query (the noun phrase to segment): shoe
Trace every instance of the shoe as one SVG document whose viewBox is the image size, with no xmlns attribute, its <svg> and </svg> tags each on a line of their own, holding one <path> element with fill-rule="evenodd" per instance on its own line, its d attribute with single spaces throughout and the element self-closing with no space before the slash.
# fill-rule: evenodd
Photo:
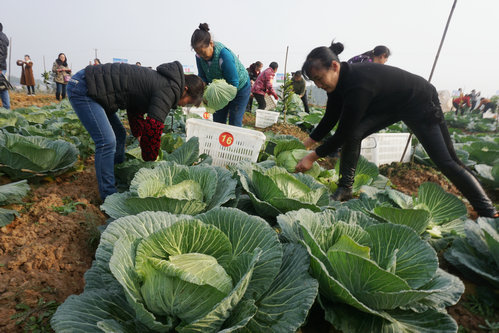
<svg viewBox="0 0 499 333">
<path fill-rule="evenodd" d="M 353 197 L 352 194 L 352 189 L 350 188 L 342 187 L 338 187 L 336 191 L 330 196 L 331 199 L 337 201 L 345 201 L 349 200 Z"/>
</svg>

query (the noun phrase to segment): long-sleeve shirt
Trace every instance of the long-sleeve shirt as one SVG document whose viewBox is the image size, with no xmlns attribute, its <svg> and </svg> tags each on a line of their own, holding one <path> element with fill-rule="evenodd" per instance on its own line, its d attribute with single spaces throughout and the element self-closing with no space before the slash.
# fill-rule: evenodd
<svg viewBox="0 0 499 333">
<path fill-rule="evenodd" d="M 270 67 L 265 70 L 265 71 L 261 72 L 251 89 L 251 92 L 255 94 L 265 95 L 265 93 L 272 95 L 277 99 L 278 97 L 273 87 L 273 81 L 275 74 L 274 70 Z"/>
<path fill-rule="evenodd" d="M 164 123 L 148 116 L 144 119 L 144 113 L 134 112 L 127 110 L 127 114 L 130 128 L 133 136 L 139 138 L 140 148 L 141 146 L 142 159 L 145 161 L 153 161 L 157 158 L 161 144 L 161 138 L 164 128 Z"/>
<path fill-rule="evenodd" d="M 231 53 L 228 49 L 225 48 L 220 51 L 219 63 L 223 76 L 227 83 L 231 84 L 237 88 L 239 85 L 239 76 L 237 71 L 235 59 Z M 201 62 L 202 61 L 200 57 L 196 55 L 196 61 L 198 70 L 198 74 L 205 83 L 211 83 L 207 78 L 206 74 L 203 69 Z"/>
<path fill-rule="evenodd" d="M 428 81 L 421 77 L 395 67 L 373 63 L 367 63 L 349 64 L 342 61 L 338 82 L 334 91 L 328 94 L 328 99 L 325 114 L 310 136 L 314 141 L 319 141 L 331 131 L 339 120 L 338 127 L 335 133 L 315 150 L 318 156 L 323 157 L 335 151 L 343 145 L 349 136 L 353 134 L 358 124 L 367 116 L 372 117 L 378 114 L 392 114 L 394 121 L 402 120 L 405 116 L 412 116 L 416 113 L 423 113 L 431 110 L 435 89 Z"/>
<path fill-rule="evenodd" d="M 460 105 L 466 104 L 466 106 L 471 107 L 470 100 L 470 96 L 460 96 L 462 97 L 455 98 L 453 101 L 453 103 Z"/>
<path fill-rule="evenodd" d="M 301 96 L 305 93 L 306 85 L 305 81 L 302 77 L 301 79 L 297 81 L 293 79 L 292 82 L 293 87 L 293 91 L 298 95 Z"/>
</svg>

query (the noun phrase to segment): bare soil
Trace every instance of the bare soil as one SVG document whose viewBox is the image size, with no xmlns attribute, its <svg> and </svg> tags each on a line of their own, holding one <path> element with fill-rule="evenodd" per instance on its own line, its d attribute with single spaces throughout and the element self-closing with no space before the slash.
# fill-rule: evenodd
<svg viewBox="0 0 499 333">
<path fill-rule="evenodd" d="M 55 94 L 38 94 L 37 92 L 35 96 L 26 95 L 28 94 L 25 92 L 10 92 L 11 109 L 21 108 L 22 107 L 37 106 L 39 107 L 52 104 L 53 103 L 58 103 L 57 99 L 55 98 Z"/>
<path fill-rule="evenodd" d="M 24 204 L 10 206 L 22 213 L 12 223 L 0 229 L 0 332 L 22 332 L 22 325 L 16 325 L 16 321 L 10 316 L 23 311 L 15 308 L 20 304 L 25 304 L 35 310 L 41 297 L 46 302 L 53 300 L 61 304 L 70 294 L 80 294 L 83 290 L 84 284 L 83 275 L 91 266 L 99 236 L 97 226 L 103 224 L 106 218 L 99 208 L 97 183 L 93 166 L 93 160 L 88 160 L 83 172 L 73 172 L 54 179 L 43 180 L 37 184 L 31 184 L 31 194 L 24 200 Z M 75 205 L 76 211 L 67 215 L 54 211 L 54 207 L 64 206 L 63 200 L 81 204 Z"/>
</svg>

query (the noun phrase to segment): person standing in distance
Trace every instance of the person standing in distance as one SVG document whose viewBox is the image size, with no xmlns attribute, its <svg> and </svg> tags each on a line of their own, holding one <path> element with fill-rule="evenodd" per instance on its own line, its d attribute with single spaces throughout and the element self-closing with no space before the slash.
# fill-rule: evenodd
<svg viewBox="0 0 499 333">
<path fill-rule="evenodd" d="M 2 75 L 6 74 L 7 67 L 7 63 L 6 61 L 8 52 L 9 40 L 7 36 L 3 32 L 3 26 L 0 22 L 0 71 Z M 7 109 L 10 109 L 10 96 L 8 90 L 7 85 L 4 85 L 6 89 L 0 90 L 0 98 L 2 102 L 2 106 Z"/>
</svg>

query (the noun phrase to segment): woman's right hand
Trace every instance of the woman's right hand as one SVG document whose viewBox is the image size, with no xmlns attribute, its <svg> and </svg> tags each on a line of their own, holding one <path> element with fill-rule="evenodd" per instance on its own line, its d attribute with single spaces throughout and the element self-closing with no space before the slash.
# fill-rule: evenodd
<svg viewBox="0 0 499 333">
<path fill-rule="evenodd" d="M 306 149 L 309 149 L 310 148 L 318 142 L 309 137 L 307 137 L 303 142 L 304 146 L 305 144 Z"/>
</svg>

